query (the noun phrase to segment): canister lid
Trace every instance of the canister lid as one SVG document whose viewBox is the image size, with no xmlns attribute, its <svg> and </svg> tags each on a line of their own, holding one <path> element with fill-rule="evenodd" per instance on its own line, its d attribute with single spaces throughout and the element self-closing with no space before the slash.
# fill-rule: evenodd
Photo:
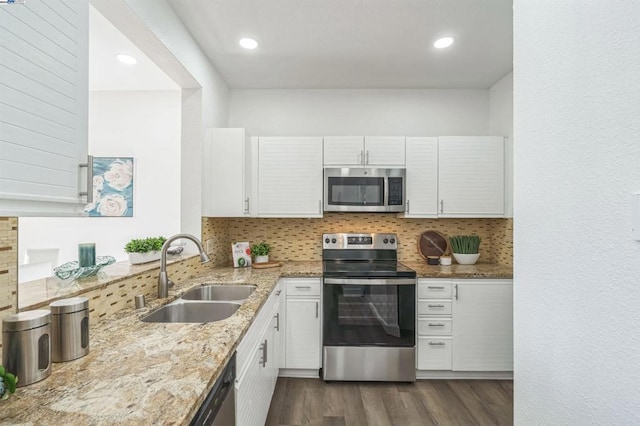
<svg viewBox="0 0 640 426">
<path fill-rule="evenodd" d="M 50 323 L 50 310 L 33 310 L 10 315 L 4 318 L 2 324 L 3 331 L 14 332 L 32 329 L 44 326 Z"/>
<path fill-rule="evenodd" d="M 65 314 L 77 312 L 88 309 L 89 302 L 87 297 L 76 297 L 59 300 L 55 301 L 50 304 L 51 312 L 54 315 L 61 314 Z"/>
</svg>

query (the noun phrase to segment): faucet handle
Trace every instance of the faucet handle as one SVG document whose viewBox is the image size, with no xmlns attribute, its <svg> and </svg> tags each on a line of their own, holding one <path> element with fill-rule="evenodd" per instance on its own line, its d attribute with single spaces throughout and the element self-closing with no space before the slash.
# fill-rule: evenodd
<svg viewBox="0 0 640 426">
<path fill-rule="evenodd" d="M 173 281 L 169 279 L 168 280 L 168 288 L 170 288 L 174 286 L 175 285 Z"/>
</svg>

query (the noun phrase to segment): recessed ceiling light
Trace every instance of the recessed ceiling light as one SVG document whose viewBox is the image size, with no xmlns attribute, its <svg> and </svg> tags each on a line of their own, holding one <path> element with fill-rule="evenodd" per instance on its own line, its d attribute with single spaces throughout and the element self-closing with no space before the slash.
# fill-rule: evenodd
<svg viewBox="0 0 640 426">
<path fill-rule="evenodd" d="M 246 49 L 248 49 L 252 50 L 258 47 L 258 42 L 255 40 L 251 38 L 242 38 L 239 42 L 240 46 Z"/>
<path fill-rule="evenodd" d="M 126 54 L 119 54 L 115 57 L 122 63 L 129 65 L 133 65 L 137 63 L 137 62 L 136 58 Z"/>
<path fill-rule="evenodd" d="M 445 48 L 451 46 L 455 40 L 451 37 L 444 37 L 439 39 L 434 42 L 434 47 L 435 47 L 439 49 Z"/>
</svg>

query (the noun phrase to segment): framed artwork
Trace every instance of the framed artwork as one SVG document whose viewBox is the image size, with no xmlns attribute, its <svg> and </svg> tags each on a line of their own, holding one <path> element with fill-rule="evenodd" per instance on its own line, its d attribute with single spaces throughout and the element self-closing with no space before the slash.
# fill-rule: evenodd
<svg viewBox="0 0 640 426">
<path fill-rule="evenodd" d="M 84 208 L 90 217 L 133 217 L 133 185 L 134 181 L 133 170 L 133 157 L 93 157 L 93 203 L 89 204 Z"/>
</svg>

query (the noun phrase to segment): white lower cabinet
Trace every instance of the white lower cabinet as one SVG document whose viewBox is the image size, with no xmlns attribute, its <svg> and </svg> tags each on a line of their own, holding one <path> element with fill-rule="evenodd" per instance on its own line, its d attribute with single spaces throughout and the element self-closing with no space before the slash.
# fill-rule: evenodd
<svg viewBox="0 0 640 426">
<path fill-rule="evenodd" d="M 455 345 L 453 353 L 452 368 L 456 371 L 513 371 L 513 291 L 512 280 L 467 279 L 465 280 L 453 280 L 454 293 L 453 308 L 453 338 Z"/>
<path fill-rule="evenodd" d="M 451 279 L 419 279 L 417 292 L 418 296 L 417 307 L 418 316 L 417 325 L 417 370 L 451 370 L 452 362 L 452 328 L 453 324 L 451 316 Z"/>
<path fill-rule="evenodd" d="M 511 279 L 418 279 L 417 366 L 418 371 L 448 370 L 452 372 L 513 372 L 513 288 Z"/>
<path fill-rule="evenodd" d="M 315 370 L 316 378 L 321 364 L 321 307 L 320 300 L 321 278 L 287 278 L 280 281 L 286 291 L 286 317 L 284 349 L 284 367 L 289 373 L 293 370 Z"/>
<path fill-rule="evenodd" d="M 235 384 L 236 426 L 255 426 L 264 425 L 267 417 L 279 370 L 279 352 L 280 330 L 279 328 L 280 290 L 277 286 L 274 291 L 260 311 L 237 349 L 237 378 Z"/>
<path fill-rule="evenodd" d="M 419 336 L 417 340 L 417 364 L 418 370 L 451 370 L 452 366 L 452 340 L 451 336 L 433 337 L 425 337 Z"/>
</svg>

